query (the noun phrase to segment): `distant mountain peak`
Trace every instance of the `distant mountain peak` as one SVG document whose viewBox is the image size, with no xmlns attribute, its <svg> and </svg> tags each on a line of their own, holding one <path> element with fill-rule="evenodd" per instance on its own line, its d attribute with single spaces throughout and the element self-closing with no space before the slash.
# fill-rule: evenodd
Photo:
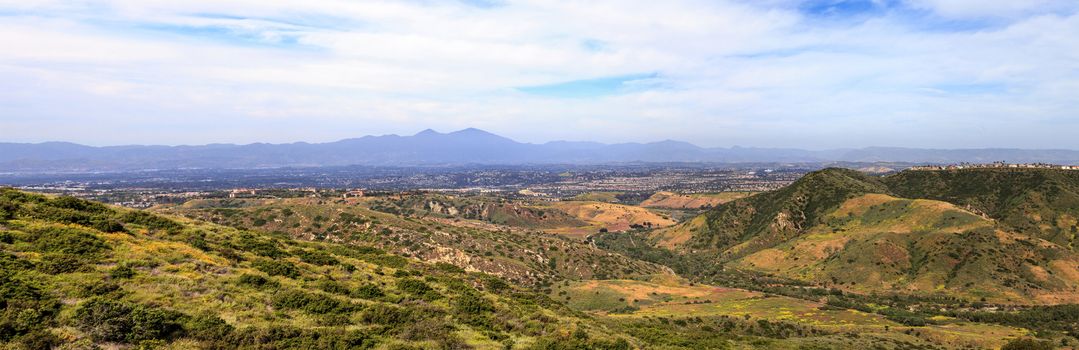
<svg viewBox="0 0 1079 350">
<path fill-rule="evenodd" d="M 487 131 L 476 128 L 470 128 L 463 129 L 449 133 L 455 135 L 472 135 L 481 136 L 479 135 L 486 136 L 498 136 L 498 135 L 491 133 Z"/>
<path fill-rule="evenodd" d="M 415 134 L 414 136 L 427 136 L 444 135 L 432 129 L 428 128 Z"/>
</svg>

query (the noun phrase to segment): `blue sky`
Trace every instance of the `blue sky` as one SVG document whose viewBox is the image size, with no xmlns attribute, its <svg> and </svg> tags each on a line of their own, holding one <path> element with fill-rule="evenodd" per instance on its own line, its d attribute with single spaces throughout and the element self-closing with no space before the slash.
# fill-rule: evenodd
<svg viewBox="0 0 1079 350">
<path fill-rule="evenodd" d="M 476 127 L 523 141 L 583 140 L 613 143 L 678 139 L 706 146 L 800 147 L 814 149 L 862 146 L 1079 148 L 1079 39 L 1079 2 L 1040 0 L 773 0 L 739 1 L 708 0 L 559 2 L 534 0 L 423 0 L 142 1 L 136 0 L 64 1 L 0 1 L 0 142 L 70 141 L 94 145 L 283 142 L 322 142 L 370 134 L 410 134 L 429 128 L 445 131 Z"/>
</svg>

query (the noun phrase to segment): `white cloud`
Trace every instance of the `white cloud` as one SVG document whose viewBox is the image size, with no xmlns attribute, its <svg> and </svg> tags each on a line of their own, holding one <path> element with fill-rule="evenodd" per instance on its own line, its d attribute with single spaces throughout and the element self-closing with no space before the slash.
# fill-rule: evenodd
<svg viewBox="0 0 1079 350">
<path fill-rule="evenodd" d="M 1079 80 L 1079 18 L 1061 1 L 1004 2 L 920 1 L 913 4 L 944 18 L 1007 18 L 1003 24 L 976 30 L 933 29 L 906 16 L 885 14 L 857 23 L 824 23 L 795 11 L 795 6 L 696 0 L 655 2 L 641 0 L 570 2 L 523 0 L 489 8 L 472 7 L 459 2 L 305 0 L 301 1 L 0 1 L 0 88 L 14 93 L 0 95 L 0 141 L 68 140 L 95 144 L 325 141 L 371 133 L 407 133 L 430 127 L 443 130 L 475 126 L 533 142 L 564 138 L 612 141 L 683 139 L 706 145 L 834 147 L 872 144 L 945 147 L 1010 146 L 1079 148 L 1042 135 L 1062 135 L 1060 123 L 1076 124 L 1079 102 L 1071 96 Z M 655 72 L 659 88 L 620 95 L 581 99 L 559 99 L 519 93 L 515 87 Z M 973 124 L 989 129 L 972 136 L 943 137 Z M 1019 134 L 1000 145 L 999 134 Z M 1025 123 L 1026 117 L 1054 122 Z"/>
<path fill-rule="evenodd" d="M 1041 14 L 1074 11 L 1079 5 L 1072 1 L 1046 0 L 1023 0 L 1019 1 L 1013 0 L 910 0 L 911 5 L 917 8 L 927 9 L 947 18 L 960 18 L 964 19 L 992 17 L 1003 18 L 1013 18 L 1037 14 Z"/>
</svg>

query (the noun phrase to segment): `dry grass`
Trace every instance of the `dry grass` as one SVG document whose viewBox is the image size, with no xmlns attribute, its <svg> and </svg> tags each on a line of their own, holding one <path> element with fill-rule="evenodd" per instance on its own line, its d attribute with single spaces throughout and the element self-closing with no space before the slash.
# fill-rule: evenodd
<svg viewBox="0 0 1079 350">
<path fill-rule="evenodd" d="M 640 204 L 641 207 L 677 209 L 698 209 L 704 206 L 714 206 L 750 196 L 756 193 L 753 192 L 728 192 L 701 194 L 682 194 L 671 192 L 657 192 Z"/>
<path fill-rule="evenodd" d="M 549 231 L 554 233 L 575 234 L 591 234 L 604 227 L 609 231 L 628 231 L 634 224 L 642 225 L 649 222 L 655 227 L 664 227 L 676 224 L 674 220 L 656 213 L 644 208 L 619 204 L 596 202 L 565 201 L 551 204 L 552 207 L 590 224 L 585 227 L 559 228 Z"/>
</svg>

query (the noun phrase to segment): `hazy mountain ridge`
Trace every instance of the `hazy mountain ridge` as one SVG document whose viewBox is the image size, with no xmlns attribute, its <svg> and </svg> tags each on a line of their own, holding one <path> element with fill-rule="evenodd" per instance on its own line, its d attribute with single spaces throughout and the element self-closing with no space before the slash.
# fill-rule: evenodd
<svg viewBox="0 0 1079 350">
<path fill-rule="evenodd" d="M 353 138 L 328 143 L 248 144 L 215 144 L 191 146 L 147 146 L 137 145 L 94 147 L 64 142 L 28 143 L 0 143 L 0 171 L 21 172 L 64 171 L 108 171 L 187 168 L 266 168 L 300 166 L 482 164 L 593 164 L 627 162 L 705 162 L 728 163 L 757 162 L 891 162 L 938 163 L 1008 161 L 1013 162 L 1041 162 L 1079 164 L 1079 150 L 979 149 L 923 149 L 879 147 L 814 151 L 797 149 L 740 147 L 722 148 L 704 148 L 685 142 L 669 140 L 649 143 L 631 143 L 607 144 L 592 142 L 555 141 L 541 144 L 523 143 L 478 129 L 470 128 L 448 133 L 440 133 L 429 129 L 411 136 L 388 135 Z"/>
</svg>

